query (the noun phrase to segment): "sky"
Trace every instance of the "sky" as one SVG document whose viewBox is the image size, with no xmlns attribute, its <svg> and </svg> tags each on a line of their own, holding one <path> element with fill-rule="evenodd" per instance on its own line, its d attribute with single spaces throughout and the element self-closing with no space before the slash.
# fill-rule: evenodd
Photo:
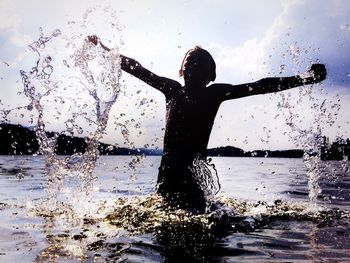
<svg viewBox="0 0 350 263">
<path fill-rule="evenodd" d="M 87 35 L 97 34 L 103 43 L 136 60 L 158 75 L 172 78 L 183 83 L 177 74 L 185 52 L 197 44 L 211 52 L 217 64 L 217 82 L 236 84 L 255 81 L 265 77 L 280 77 L 304 73 L 312 63 L 325 63 L 328 73 L 327 80 L 318 85 L 304 87 L 273 94 L 261 95 L 223 102 L 217 115 L 208 147 L 231 145 L 247 150 L 262 149 L 286 149 L 303 147 L 319 133 L 333 139 L 339 136 L 349 138 L 350 123 L 350 2 L 346 0 L 295 0 L 235 1 L 231 0 L 171 1 L 148 0 L 120 1 L 84 1 L 0 0 L 0 108 L 4 111 L 27 105 L 29 100 L 21 93 L 23 87 L 19 73 L 20 69 L 29 70 L 35 62 L 35 57 L 28 45 L 38 39 L 41 27 L 44 35 L 48 36 L 57 28 L 63 33 L 49 45 L 46 51 L 60 63 L 53 71 L 61 80 L 61 89 L 67 91 L 63 86 L 74 88 L 74 81 L 59 72 L 63 72 L 62 61 L 81 45 Z M 121 77 L 121 92 L 109 115 L 109 124 L 103 141 L 123 146 L 150 147 L 162 147 L 165 119 L 165 100 L 162 94 L 124 72 Z M 76 99 L 69 105 L 69 96 L 58 106 L 48 100 L 46 108 L 46 130 L 63 130 L 69 114 L 79 102 L 77 97 L 83 101 L 83 95 L 78 92 L 71 96 Z M 23 110 L 12 110 L 6 117 L 6 121 L 31 126 L 36 113 Z M 127 139 L 123 136 L 121 127 L 127 127 L 129 135 Z M 58 107 L 60 113 L 52 114 Z M 85 131 L 89 130 L 88 125 L 83 127 Z M 71 46 L 62 44 L 70 42 Z M 90 107 L 83 110 L 90 111 Z"/>
</svg>

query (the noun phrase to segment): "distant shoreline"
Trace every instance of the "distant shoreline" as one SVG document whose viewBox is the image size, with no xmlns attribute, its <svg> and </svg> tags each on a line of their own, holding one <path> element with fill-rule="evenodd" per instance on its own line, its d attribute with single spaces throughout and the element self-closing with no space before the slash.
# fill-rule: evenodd
<svg viewBox="0 0 350 263">
<path fill-rule="evenodd" d="M 3 123 L 0 126 L 0 155 L 29 155 L 38 154 L 39 147 L 34 130 L 18 125 Z M 232 146 L 225 146 L 223 147 L 210 148 L 207 152 L 208 156 L 217 157 L 215 156 L 230 157 L 270 157 L 293 158 L 301 158 L 303 155 L 303 150 L 269 151 L 259 150 L 247 152 L 239 148 Z M 52 132 L 47 132 L 49 137 L 58 136 L 55 151 L 56 154 L 61 155 L 71 155 L 78 152 L 85 152 L 87 145 L 84 139 L 80 137 L 69 136 Z M 162 155 L 162 149 L 133 148 L 117 147 L 113 145 L 103 143 L 99 143 L 98 149 L 101 155 L 155 155 L 157 156 Z"/>
<path fill-rule="evenodd" d="M 0 155 L 28 155 L 39 154 L 39 145 L 37 141 L 35 131 L 32 129 L 17 124 L 0 123 Z M 255 157 L 288 158 L 302 158 L 304 154 L 304 151 L 299 149 L 279 150 L 263 150 L 245 151 L 242 149 L 232 146 L 220 146 L 222 147 L 211 148 L 207 150 L 207 155 L 213 157 Z M 84 153 L 87 145 L 83 138 L 66 135 L 53 132 L 47 132 L 48 137 L 58 136 L 55 151 L 56 155 L 71 155 L 75 153 Z M 163 154 L 162 149 L 138 148 L 133 148 L 117 147 L 113 145 L 103 143 L 99 143 L 98 148 L 100 155 L 141 155 L 158 156 Z M 323 158 L 326 159 L 335 159 L 333 158 Z"/>
</svg>

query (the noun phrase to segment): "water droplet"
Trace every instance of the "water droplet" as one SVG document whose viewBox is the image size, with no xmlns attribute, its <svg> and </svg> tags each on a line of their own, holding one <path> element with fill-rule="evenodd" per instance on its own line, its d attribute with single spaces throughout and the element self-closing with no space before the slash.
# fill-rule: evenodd
<svg viewBox="0 0 350 263">
<path fill-rule="evenodd" d="M 15 175 L 18 180 L 20 180 L 24 178 L 24 174 L 20 172 L 17 172 L 19 173 L 15 173 L 17 174 Z"/>
<path fill-rule="evenodd" d="M 283 74 L 285 71 L 285 65 L 283 64 L 279 66 L 280 71 L 279 74 Z"/>
</svg>

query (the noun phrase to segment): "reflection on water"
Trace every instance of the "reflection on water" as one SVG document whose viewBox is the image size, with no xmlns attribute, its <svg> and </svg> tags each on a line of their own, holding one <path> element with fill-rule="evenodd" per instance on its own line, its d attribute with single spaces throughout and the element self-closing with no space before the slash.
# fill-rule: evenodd
<svg viewBox="0 0 350 263">
<path fill-rule="evenodd" d="M 58 211 L 48 214 L 41 204 L 45 202 L 43 157 L 2 157 L 0 159 L 0 211 L 1 215 L 0 262 L 26 262 L 30 261 L 45 262 L 107 261 L 150 262 L 177 262 L 181 260 L 196 262 L 223 262 L 227 261 L 262 262 L 345 262 L 350 260 L 349 250 L 350 238 L 349 222 L 350 178 L 348 170 L 341 169 L 337 162 L 326 162 L 327 166 L 320 178 L 322 193 L 318 198 L 318 210 L 313 210 L 308 206 L 306 170 L 301 159 L 247 158 L 213 158 L 221 180 L 222 190 L 225 194 L 221 196 L 221 202 L 234 208 L 238 215 L 234 219 L 218 222 L 207 216 L 194 216 L 183 210 L 168 210 L 161 201 L 162 198 L 152 195 L 160 157 L 147 157 L 131 171 L 129 164 L 133 157 L 123 156 L 101 157 L 94 173 L 97 178 L 89 205 L 95 209 L 96 214 L 80 218 L 72 218 L 69 213 Z M 130 177 L 131 173 L 136 175 L 137 181 Z"/>
</svg>

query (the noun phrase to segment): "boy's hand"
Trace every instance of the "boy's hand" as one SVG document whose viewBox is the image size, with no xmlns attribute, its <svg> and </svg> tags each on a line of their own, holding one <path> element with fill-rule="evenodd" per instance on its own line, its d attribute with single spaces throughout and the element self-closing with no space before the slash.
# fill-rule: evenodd
<svg viewBox="0 0 350 263">
<path fill-rule="evenodd" d="M 99 44 L 104 50 L 109 51 L 111 50 L 103 44 L 102 43 L 99 38 L 95 35 L 91 35 L 87 37 L 86 38 L 85 40 L 92 43 L 97 46 Z"/>
<path fill-rule="evenodd" d="M 100 42 L 99 38 L 95 35 L 90 35 L 92 36 L 89 36 L 85 39 L 88 41 L 94 44 L 95 45 L 96 45 Z"/>
<path fill-rule="evenodd" d="M 324 80 L 325 79 L 327 74 L 326 69 L 324 64 L 313 64 L 309 70 L 308 69 L 308 74 L 310 74 L 313 81 L 313 83 L 317 83 Z"/>
</svg>

